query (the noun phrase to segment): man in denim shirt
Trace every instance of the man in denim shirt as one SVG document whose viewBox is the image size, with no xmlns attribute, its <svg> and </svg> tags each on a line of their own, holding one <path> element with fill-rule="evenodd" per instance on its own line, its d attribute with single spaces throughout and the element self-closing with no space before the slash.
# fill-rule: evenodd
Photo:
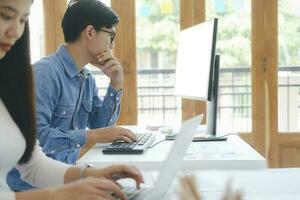
<svg viewBox="0 0 300 200">
<path fill-rule="evenodd" d="M 118 139 L 128 141 L 136 139 L 135 135 L 128 130 L 123 128 L 114 126 L 120 111 L 120 102 L 122 94 L 122 89 L 124 81 L 123 69 L 118 60 L 110 53 L 114 46 L 115 29 L 114 26 L 119 22 L 119 18 L 113 10 L 97 0 L 75 0 L 71 1 L 62 21 L 62 26 L 66 44 L 62 45 L 58 48 L 57 52 L 46 57 L 34 64 L 36 96 L 37 128 L 38 137 L 40 145 L 47 156 L 60 161 L 74 165 L 79 158 L 96 143 L 100 143 L 111 142 Z M 106 75 L 110 78 L 110 84 L 103 100 L 99 98 L 95 80 L 88 70 L 84 66 L 91 63 L 100 69 Z M 31 186 L 20 179 L 18 171 L 14 169 L 8 176 L 7 180 L 11 189 L 20 191 L 33 188 Z"/>
</svg>

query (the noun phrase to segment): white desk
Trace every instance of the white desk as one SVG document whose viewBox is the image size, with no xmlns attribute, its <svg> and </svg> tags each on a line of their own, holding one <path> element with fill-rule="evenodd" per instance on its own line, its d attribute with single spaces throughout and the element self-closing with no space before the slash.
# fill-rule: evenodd
<svg viewBox="0 0 300 200">
<path fill-rule="evenodd" d="M 282 169 L 269 169 L 247 170 L 198 170 L 191 172 L 195 175 L 197 183 L 197 189 L 201 194 L 202 200 L 221 200 L 226 188 L 227 183 L 230 179 L 232 191 L 241 191 L 243 196 L 243 200 L 300 200 L 300 187 L 299 183 L 300 177 L 300 168 L 284 168 Z M 178 196 L 178 192 L 182 191 L 178 183 L 177 177 L 175 177 L 166 197 L 163 198 L 166 200 L 179 200 Z M 144 188 L 149 188 L 154 186 L 157 178 L 158 172 L 150 171 L 142 171 L 146 183 L 141 186 Z M 123 179 L 120 183 L 124 186 L 134 187 L 135 185 L 133 181 L 128 179 Z"/>
<path fill-rule="evenodd" d="M 300 168 L 284 168 L 282 169 L 251 170 L 227 171 L 206 171 L 197 173 L 198 190 L 203 191 L 205 197 L 204 200 L 214 199 L 218 199 L 217 196 L 221 194 L 222 187 L 224 191 L 225 184 L 231 179 L 232 189 L 236 191 L 242 191 L 244 196 L 243 200 L 300 200 L 300 187 L 299 183 L 300 177 Z"/>
<path fill-rule="evenodd" d="M 193 142 L 190 146 L 188 151 L 184 159 L 183 169 L 190 169 L 194 170 L 201 169 L 262 169 L 266 168 L 266 160 L 248 144 L 238 137 L 233 135 L 229 137 L 227 141 L 219 142 Z M 137 166 L 140 170 L 159 170 L 163 162 L 166 158 L 172 146 L 173 142 L 171 141 L 165 141 L 148 150 L 142 155 L 104 155 L 102 152 L 102 148 L 107 145 L 103 144 L 97 144 L 81 158 L 77 161 L 77 165 L 82 166 L 89 164 L 93 164 L 94 166 L 101 167 L 113 164 L 128 164 Z M 154 143 L 164 139 L 164 135 L 158 134 Z"/>
</svg>

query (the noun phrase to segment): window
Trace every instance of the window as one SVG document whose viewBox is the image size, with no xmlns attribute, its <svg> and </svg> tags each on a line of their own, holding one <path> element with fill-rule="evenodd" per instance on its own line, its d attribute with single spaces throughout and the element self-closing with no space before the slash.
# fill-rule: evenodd
<svg viewBox="0 0 300 200">
<path fill-rule="evenodd" d="M 43 8 L 43 1 L 37 0 L 38 1 L 34 1 L 33 5 L 32 5 L 29 18 L 30 34 L 30 39 L 31 59 L 32 64 L 42 58 L 45 54 L 44 49 L 44 35 Z"/>
<path fill-rule="evenodd" d="M 281 132 L 293 132 L 300 131 L 300 62 L 300 37 L 299 39 L 300 31 L 300 0 L 278 0 L 278 40 L 279 44 L 278 49 L 279 54 L 278 57 L 279 64 L 278 73 L 278 130 Z"/>
<path fill-rule="evenodd" d="M 138 124 L 167 125 L 181 123 L 181 102 L 179 98 L 174 97 L 175 69 L 176 59 L 177 39 L 179 31 L 179 0 L 164 0 L 160 1 L 136 0 L 136 38 L 137 49 L 138 93 Z"/>
<path fill-rule="evenodd" d="M 220 123 L 220 127 L 224 127 L 227 129 L 231 129 L 242 132 L 251 132 L 252 125 L 251 116 L 251 75 L 250 71 L 251 61 L 251 29 L 251 0 L 231 0 L 227 1 L 223 0 L 206 0 L 206 17 L 208 20 L 216 17 L 219 19 L 217 45 L 217 53 L 221 54 L 220 61 L 219 96 L 218 119 Z"/>
</svg>

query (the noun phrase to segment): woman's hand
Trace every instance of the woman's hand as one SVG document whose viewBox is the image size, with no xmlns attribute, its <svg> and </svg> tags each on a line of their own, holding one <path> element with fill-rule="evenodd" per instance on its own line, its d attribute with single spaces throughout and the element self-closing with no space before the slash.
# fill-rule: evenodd
<svg viewBox="0 0 300 200">
<path fill-rule="evenodd" d="M 116 195 L 122 199 L 123 200 L 127 200 L 126 196 L 118 185 L 113 181 L 102 177 L 103 178 L 88 177 L 88 178 L 70 183 L 58 188 L 51 189 L 51 197 L 53 197 L 49 199 L 58 200 L 114 200 L 114 198 L 112 194 Z"/>
<path fill-rule="evenodd" d="M 87 168 L 85 171 L 84 175 L 87 176 L 92 176 L 99 177 L 99 178 L 103 177 L 107 179 L 111 180 L 115 182 L 116 181 L 123 178 L 130 178 L 134 179 L 136 183 L 136 186 L 139 190 L 141 182 L 142 183 L 144 183 L 144 180 L 142 175 L 140 172 L 137 168 L 133 166 L 123 165 L 113 165 L 111 166 L 99 169 L 91 168 Z"/>
<path fill-rule="evenodd" d="M 193 176 L 185 175 L 187 176 L 180 177 L 180 183 L 182 188 L 182 192 L 178 193 L 180 194 L 181 200 L 202 200 L 200 193 L 197 190 L 197 184 L 194 176 Z"/>
<path fill-rule="evenodd" d="M 186 175 L 182 177 L 180 177 L 180 182 L 182 189 L 179 194 L 181 200 L 202 200 L 201 194 L 200 194 L 195 177 L 192 175 Z M 242 200 L 242 196 L 241 192 L 232 192 L 230 184 L 230 182 L 228 182 L 224 193 L 221 200 Z"/>
</svg>

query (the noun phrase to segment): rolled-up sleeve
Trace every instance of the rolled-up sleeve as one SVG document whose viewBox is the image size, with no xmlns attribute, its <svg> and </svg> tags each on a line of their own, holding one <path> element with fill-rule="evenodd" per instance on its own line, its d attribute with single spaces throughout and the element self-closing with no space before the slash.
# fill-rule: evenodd
<svg viewBox="0 0 300 200">
<path fill-rule="evenodd" d="M 31 159 L 25 164 L 15 166 L 19 171 L 23 180 L 37 187 L 48 187 L 59 186 L 64 184 L 64 177 L 65 173 L 70 166 L 61 162 L 57 161 L 54 160 L 46 156 L 45 155 L 41 150 L 37 141 L 37 145 L 36 143 Z"/>
<path fill-rule="evenodd" d="M 97 87 L 96 86 L 95 81 L 93 81 L 93 89 L 94 87 L 93 96 L 93 106 L 92 111 L 89 122 L 88 127 L 92 129 L 102 127 L 111 126 L 115 124 L 119 116 L 120 112 L 120 104 L 123 92 L 122 91 L 122 90 L 118 91 L 114 90 L 109 84 L 109 86 L 105 95 L 102 102 L 99 96 Z"/>
</svg>

